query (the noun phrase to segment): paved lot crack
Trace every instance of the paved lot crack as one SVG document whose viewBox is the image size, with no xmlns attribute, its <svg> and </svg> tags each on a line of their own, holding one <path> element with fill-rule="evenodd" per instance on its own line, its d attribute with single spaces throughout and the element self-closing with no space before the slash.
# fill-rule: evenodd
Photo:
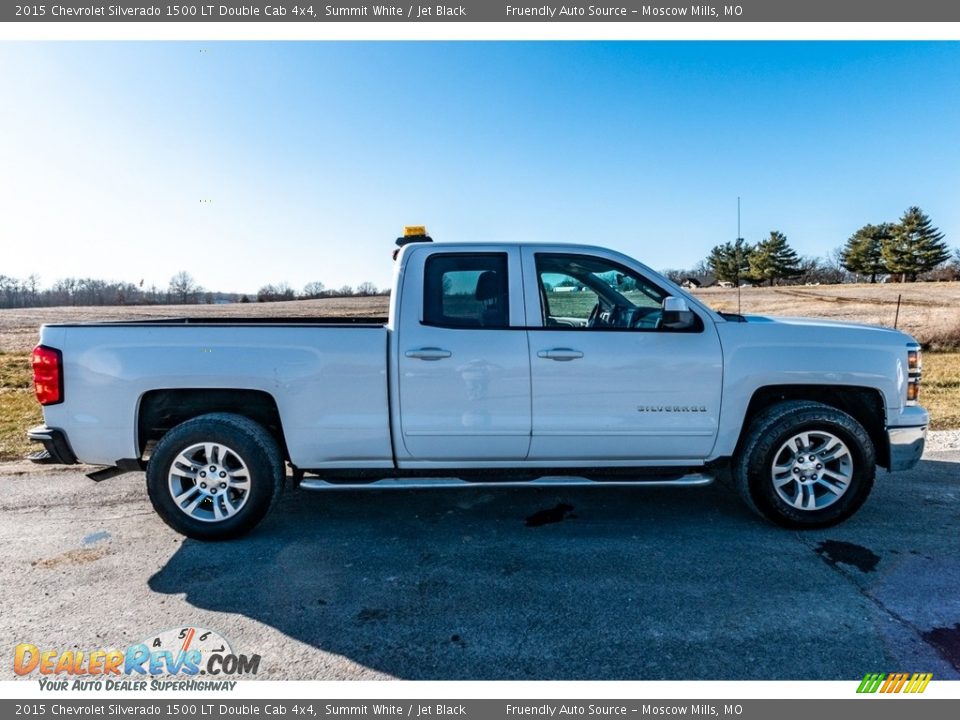
<svg viewBox="0 0 960 720">
<path fill-rule="evenodd" d="M 867 549 L 847 543 L 829 540 L 815 545 L 806 539 L 804 533 L 794 533 L 795 540 L 825 561 L 825 565 L 854 588 L 858 594 L 895 622 L 915 636 L 919 642 L 927 646 L 948 663 L 956 667 L 956 661 L 947 650 L 950 644 L 937 642 L 940 638 L 922 629 L 872 594 L 862 585 L 856 581 L 856 574 L 841 566 L 857 567 L 860 573 L 872 572 L 876 565 L 871 558 L 880 558 Z M 870 554 L 869 570 L 862 567 L 861 558 L 855 558 L 859 562 L 852 562 L 842 557 L 831 557 L 825 548 L 835 547 L 838 545 L 855 547 Z"/>
</svg>

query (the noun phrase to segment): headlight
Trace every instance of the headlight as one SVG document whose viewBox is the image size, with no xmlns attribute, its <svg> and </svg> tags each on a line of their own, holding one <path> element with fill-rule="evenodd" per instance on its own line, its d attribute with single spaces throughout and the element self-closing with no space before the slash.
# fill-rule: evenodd
<svg viewBox="0 0 960 720">
<path fill-rule="evenodd" d="M 906 392 L 906 402 L 909 404 L 917 404 L 919 396 L 922 373 L 922 354 L 919 346 L 909 346 L 907 354 L 907 360 L 908 376 Z"/>
</svg>

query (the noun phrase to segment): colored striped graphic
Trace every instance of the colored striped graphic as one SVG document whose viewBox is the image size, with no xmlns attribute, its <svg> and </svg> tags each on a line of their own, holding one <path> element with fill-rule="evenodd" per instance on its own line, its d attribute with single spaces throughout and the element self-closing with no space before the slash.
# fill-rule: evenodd
<svg viewBox="0 0 960 720">
<path fill-rule="evenodd" d="M 932 673 L 866 673 L 856 692 L 869 694 L 874 693 L 923 693 L 932 678 Z"/>
</svg>

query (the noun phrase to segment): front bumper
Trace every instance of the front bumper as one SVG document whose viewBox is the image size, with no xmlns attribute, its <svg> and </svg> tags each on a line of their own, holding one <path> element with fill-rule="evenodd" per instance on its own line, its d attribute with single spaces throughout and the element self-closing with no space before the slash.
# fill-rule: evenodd
<svg viewBox="0 0 960 720">
<path fill-rule="evenodd" d="M 74 464 L 78 462 L 65 433 L 60 429 L 37 426 L 28 431 L 27 435 L 30 440 L 43 444 L 45 452 L 35 453 L 29 457 L 32 461 L 42 464 Z"/>
<path fill-rule="evenodd" d="M 913 468 L 920 460 L 924 449 L 927 431 L 927 425 L 911 427 L 892 427 L 887 430 L 890 452 L 890 460 L 889 471 L 894 472 Z"/>
</svg>

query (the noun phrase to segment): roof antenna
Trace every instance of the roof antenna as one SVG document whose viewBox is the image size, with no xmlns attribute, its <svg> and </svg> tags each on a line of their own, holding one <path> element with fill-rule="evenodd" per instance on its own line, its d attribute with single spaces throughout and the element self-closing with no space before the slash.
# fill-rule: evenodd
<svg viewBox="0 0 960 720">
<path fill-rule="evenodd" d="M 735 253 L 735 257 L 737 265 L 736 275 L 737 281 L 737 297 L 738 305 L 737 314 L 742 320 L 741 305 L 741 278 L 740 276 L 742 264 L 741 249 L 741 242 L 742 238 L 741 233 L 741 219 L 740 196 L 737 197 L 737 240 Z"/>
</svg>

